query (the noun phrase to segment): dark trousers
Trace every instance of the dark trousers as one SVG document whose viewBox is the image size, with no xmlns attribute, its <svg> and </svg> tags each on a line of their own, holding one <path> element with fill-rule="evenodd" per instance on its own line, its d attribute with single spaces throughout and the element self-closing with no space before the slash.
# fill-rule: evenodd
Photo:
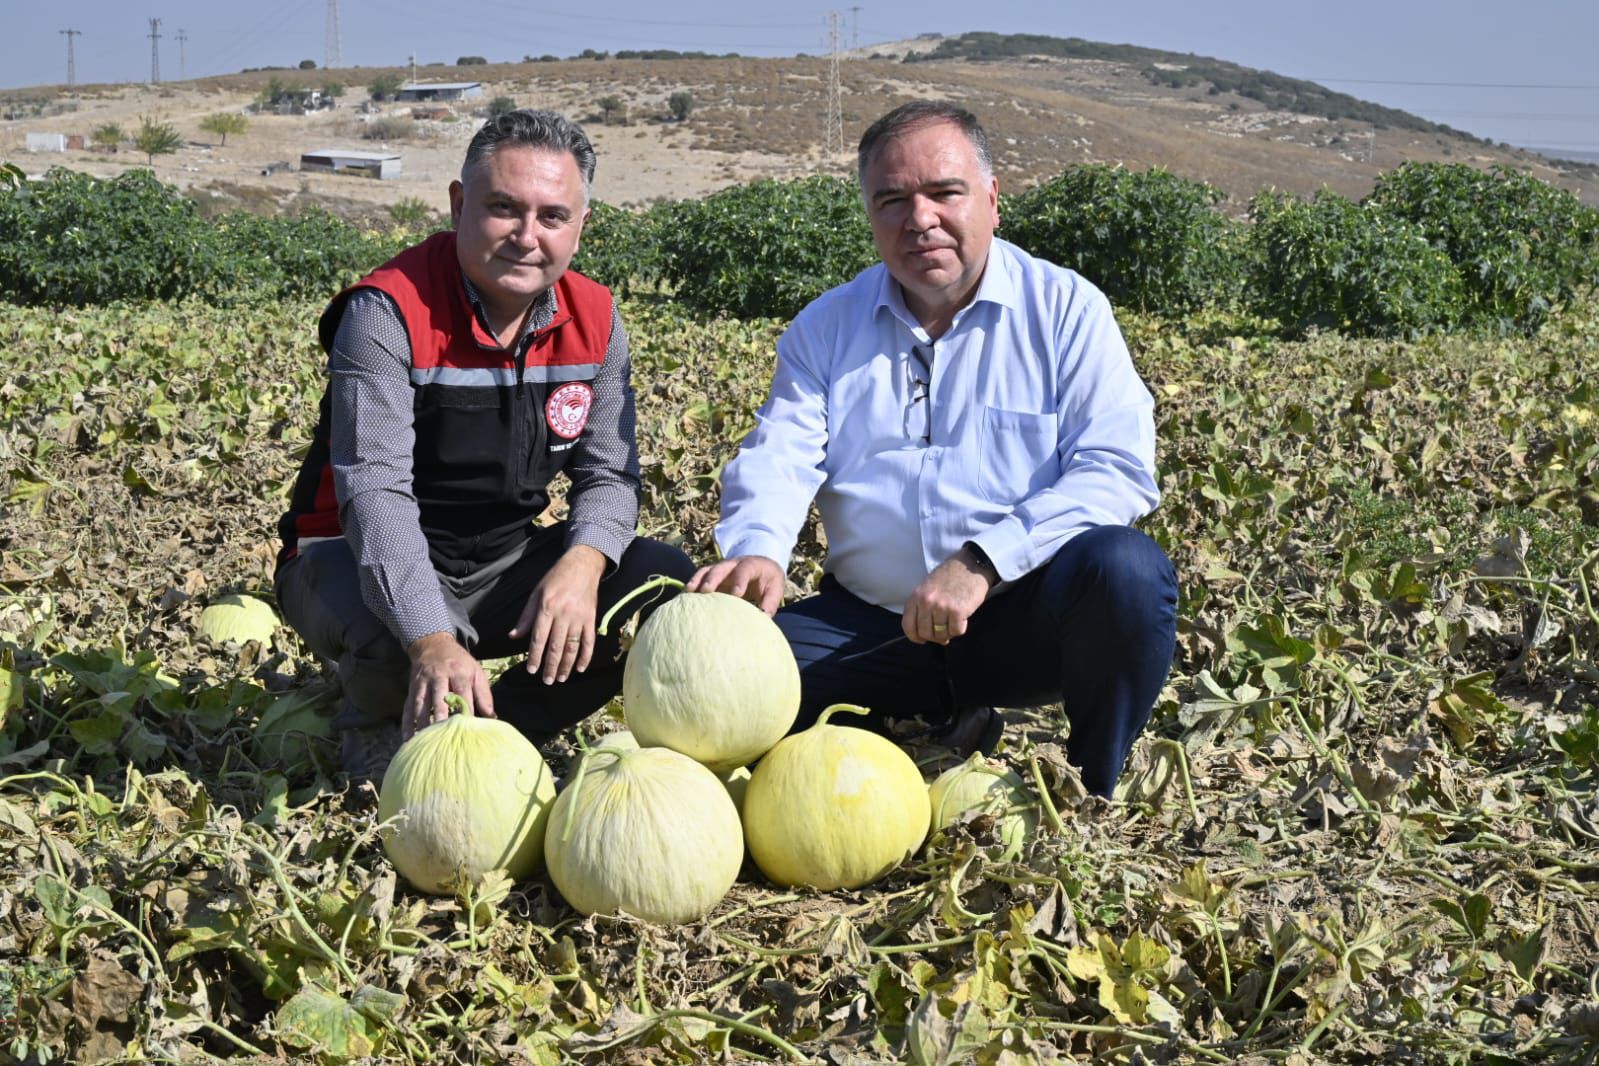
<svg viewBox="0 0 1599 1066">
<path fill-rule="evenodd" d="M 336 664 L 344 701 L 332 724 L 342 729 L 399 721 L 410 680 L 410 660 L 398 640 L 364 605 L 352 550 L 343 538 L 313 543 L 279 569 L 275 584 L 280 608 L 286 620 L 318 655 Z M 611 621 L 607 636 L 598 636 L 589 668 L 549 687 L 520 662 L 506 668 L 492 686 L 496 714 L 535 741 L 542 741 L 600 709 L 621 690 L 624 661 L 619 634 L 624 624 L 641 610 L 644 616 L 675 594 L 668 586 L 628 603 Z M 513 641 L 508 635 L 534 588 L 564 552 L 564 523 L 537 531 L 524 549 L 462 578 L 440 577 L 440 586 L 453 621 L 456 638 L 480 659 L 527 654 L 527 638 Z M 686 581 L 696 568 L 683 552 L 664 543 L 635 537 L 614 571 L 600 581 L 597 616 L 602 617 L 618 600 L 652 577 L 665 574 Z"/>
<path fill-rule="evenodd" d="M 972 616 L 967 633 L 946 646 L 914 644 L 903 638 L 900 615 L 857 598 L 829 575 L 823 579 L 818 594 L 779 610 L 776 619 L 799 660 L 803 702 L 797 729 L 806 727 L 832 703 L 855 703 L 872 709 L 870 724 L 881 729 L 887 720 L 919 717 L 933 724 L 974 707 L 1029 707 L 1061 702 L 1070 725 L 1066 752 L 1091 792 L 1108 797 L 1168 675 L 1175 644 L 1177 582 L 1171 563 L 1155 541 L 1132 527 L 1103 525 L 1068 540 L 1050 562 L 996 593 Z"/>
</svg>

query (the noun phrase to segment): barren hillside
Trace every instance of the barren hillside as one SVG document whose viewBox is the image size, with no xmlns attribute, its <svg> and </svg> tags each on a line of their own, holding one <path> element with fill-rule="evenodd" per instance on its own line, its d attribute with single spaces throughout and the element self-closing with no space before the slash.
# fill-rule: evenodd
<svg viewBox="0 0 1599 1066">
<path fill-rule="evenodd" d="M 388 103 L 364 115 L 365 90 L 382 69 L 258 72 L 155 86 L 85 86 L 70 96 L 56 88 L 11 92 L 4 101 L 12 118 L 0 122 L 0 154 L 36 174 L 56 163 L 109 175 L 146 160 L 126 145 L 118 152 L 26 153 L 26 133 L 88 134 L 109 121 L 132 131 L 143 115 L 172 123 L 186 140 L 180 151 L 154 160 L 156 174 L 216 206 L 279 212 L 313 201 L 354 216 L 380 214 L 387 205 L 410 199 L 442 212 L 446 186 L 478 121 L 473 112 L 497 96 L 562 110 L 584 122 L 600 154 L 596 196 L 621 206 L 694 196 L 754 178 L 849 170 L 850 156 L 824 153 L 828 62 L 823 58 L 594 59 L 423 69 L 419 81 L 482 81 L 485 93 L 442 119 L 410 119 L 411 105 Z M 1515 165 L 1599 204 L 1599 170 L 1452 135 L 1273 110 L 1236 94 L 1157 85 L 1132 63 L 1037 56 L 989 62 L 954 60 L 906 63 L 881 49 L 844 62 L 841 77 L 844 144 L 851 146 L 866 124 L 893 105 L 915 97 L 948 97 L 973 109 L 990 129 L 1002 188 L 1015 192 L 1076 162 L 1103 162 L 1137 169 L 1156 165 L 1222 187 L 1239 210 L 1252 193 L 1268 185 L 1307 194 L 1324 185 L 1350 197 L 1364 195 L 1377 175 L 1409 159 Z M 335 109 L 300 116 L 252 115 L 248 131 L 221 145 L 198 125 L 209 113 L 243 110 L 273 78 L 312 88 L 337 80 L 349 88 Z M 300 152 L 331 147 L 392 150 L 403 159 L 403 175 L 388 182 L 298 171 L 297 165 L 265 175 L 270 164 L 297 163 Z M 685 89 L 694 96 L 694 110 L 683 123 L 671 119 L 666 100 Z M 405 119 L 387 142 L 363 137 L 382 116 Z M 604 121 L 597 103 L 609 95 L 625 103 L 625 113 Z"/>
</svg>

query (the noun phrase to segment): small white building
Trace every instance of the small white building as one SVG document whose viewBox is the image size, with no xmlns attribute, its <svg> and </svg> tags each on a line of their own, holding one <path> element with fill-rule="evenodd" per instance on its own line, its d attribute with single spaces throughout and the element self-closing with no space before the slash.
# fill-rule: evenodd
<svg viewBox="0 0 1599 1066">
<path fill-rule="evenodd" d="M 394 179 L 401 175 L 401 157 L 395 153 L 330 148 L 301 154 L 300 167 L 301 171 L 356 172 L 368 177 L 383 179 Z"/>
<path fill-rule="evenodd" d="M 482 82 L 462 82 L 460 83 L 413 83 L 402 86 L 395 95 L 396 101 L 409 102 L 462 100 L 480 97 L 483 93 Z"/>
<path fill-rule="evenodd" d="M 63 152 L 67 150 L 67 136 L 61 133 L 29 132 L 26 136 L 26 151 L 31 152 Z"/>
</svg>

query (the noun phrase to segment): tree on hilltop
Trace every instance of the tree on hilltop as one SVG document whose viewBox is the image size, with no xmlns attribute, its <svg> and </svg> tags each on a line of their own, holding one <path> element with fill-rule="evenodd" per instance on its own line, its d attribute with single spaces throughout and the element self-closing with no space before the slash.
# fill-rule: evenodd
<svg viewBox="0 0 1599 1066">
<path fill-rule="evenodd" d="M 172 125 L 158 122 L 146 116 L 141 119 L 140 128 L 133 138 L 134 147 L 146 153 L 148 165 L 153 167 L 154 156 L 158 154 L 173 154 L 182 143 L 182 137 Z"/>
<path fill-rule="evenodd" d="M 227 136 L 231 134 L 242 134 L 248 129 L 248 120 L 241 114 L 229 112 L 211 114 L 200 122 L 200 128 L 204 131 L 221 136 L 221 147 L 225 147 Z"/>
</svg>

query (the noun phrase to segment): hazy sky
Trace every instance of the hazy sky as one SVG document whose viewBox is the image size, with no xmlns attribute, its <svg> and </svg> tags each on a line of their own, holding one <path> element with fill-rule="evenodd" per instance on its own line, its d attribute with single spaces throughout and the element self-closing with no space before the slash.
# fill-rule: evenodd
<svg viewBox="0 0 1599 1066">
<path fill-rule="evenodd" d="M 845 46 L 890 41 L 931 32 L 1031 32 L 1197 53 L 1321 82 L 1330 88 L 1403 109 L 1494 140 L 1599 152 L 1599 0 L 1346 0 L 1342 3 L 1277 0 L 1123 0 L 956 3 L 943 0 L 837 0 Z M 497 0 L 338 0 L 344 65 L 402 65 L 481 55 L 496 62 L 536 55 L 655 47 L 774 56 L 827 52 L 827 4 L 715 3 L 705 0 L 602 0 L 554 5 Z M 326 58 L 328 0 L 57 0 L 51 3 L 0 0 L 0 88 L 65 82 L 70 28 L 79 83 L 148 80 L 151 68 L 150 18 L 160 18 L 159 61 L 163 81 Z"/>
</svg>

